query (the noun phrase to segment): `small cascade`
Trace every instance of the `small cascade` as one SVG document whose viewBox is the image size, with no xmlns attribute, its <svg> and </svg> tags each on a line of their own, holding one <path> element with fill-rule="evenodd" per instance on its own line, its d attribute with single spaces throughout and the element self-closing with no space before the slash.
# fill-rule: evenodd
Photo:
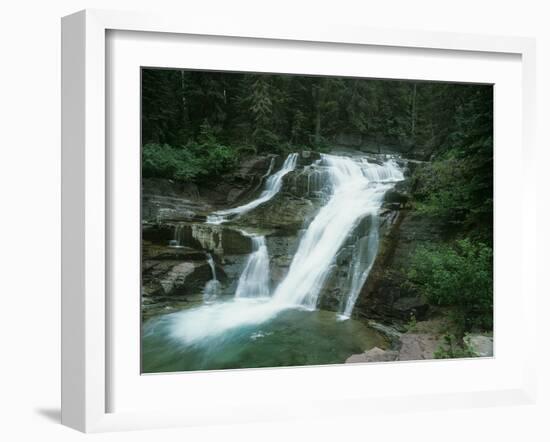
<svg viewBox="0 0 550 442">
<path fill-rule="evenodd" d="M 282 186 L 282 181 L 284 176 L 295 169 L 298 156 L 297 152 L 289 154 L 280 170 L 267 178 L 264 187 L 264 189 L 258 198 L 244 205 L 234 208 L 215 212 L 207 216 L 207 223 L 214 224 L 221 224 L 244 214 L 252 210 L 262 204 L 272 199 L 280 190 Z"/>
<path fill-rule="evenodd" d="M 183 224 L 178 224 L 175 228 L 174 233 L 174 237 L 170 242 L 170 246 L 173 247 L 180 247 L 184 245 L 185 241 L 186 228 L 187 226 Z"/>
<path fill-rule="evenodd" d="M 211 269 L 212 275 L 212 279 L 207 282 L 204 289 L 203 295 L 203 299 L 205 303 L 211 302 L 220 294 L 221 285 L 217 278 L 216 272 L 215 263 L 212 256 L 209 253 L 207 256 L 207 261 Z"/>
<path fill-rule="evenodd" d="M 305 166 L 302 171 L 294 176 L 293 185 L 295 190 L 293 191 L 299 196 L 313 198 L 322 198 L 327 196 L 329 179 L 326 167 L 322 165 L 322 160 L 318 160 L 310 165 Z"/>
<path fill-rule="evenodd" d="M 268 297 L 270 293 L 269 284 L 269 258 L 265 238 L 264 236 L 251 236 L 254 248 L 254 252 L 249 257 L 242 273 L 240 277 L 235 295 L 236 298 L 257 298 Z"/>
<path fill-rule="evenodd" d="M 352 258 L 350 268 L 351 282 L 349 290 L 344 300 L 341 312 L 341 316 L 344 320 L 350 318 L 354 307 L 360 292 L 368 277 L 373 266 L 378 251 L 379 241 L 379 219 L 378 215 L 372 215 L 369 231 L 367 236 L 363 237 L 359 240 Z"/>
</svg>

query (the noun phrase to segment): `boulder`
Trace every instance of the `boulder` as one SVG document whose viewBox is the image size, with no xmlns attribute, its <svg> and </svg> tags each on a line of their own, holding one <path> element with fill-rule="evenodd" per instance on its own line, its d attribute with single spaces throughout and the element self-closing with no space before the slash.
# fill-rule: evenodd
<svg viewBox="0 0 550 442">
<path fill-rule="evenodd" d="M 399 360 L 419 360 L 434 359 L 434 353 L 439 347 L 441 343 L 441 339 L 436 335 L 428 333 L 403 333 L 400 338 Z"/>
<path fill-rule="evenodd" d="M 482 357 L 493 357 L 493 337 L 488 336 L 484 335 L 467 335 L 464 339 L 464 343 L 468 346 L 475 352 L 477 356 Z"/>
<path fill-rule="evenodd" d="M 345 362 L 348 363 L 357 363 L 380 362 L 386 362 L 393 361 L 397 360 L 398 352 L 393 350 L 385 350 L 375 347 L 363 353 L 350 356 Z"/>
</svg>

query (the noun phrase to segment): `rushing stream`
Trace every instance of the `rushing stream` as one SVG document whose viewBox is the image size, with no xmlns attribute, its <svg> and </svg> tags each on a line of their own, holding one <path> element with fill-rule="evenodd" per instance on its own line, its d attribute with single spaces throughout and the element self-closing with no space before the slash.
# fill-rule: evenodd
<svg viewBox="0 0 550 442">
<path fill-rule="evenodd" d="M 308 167 L 306 194 L 315 193 L 323 198 L 323 204 L 302 235 L 286 276 L 275 288 L 270 287 L 268 247 L 264 236 L 242 232 L 251 238 L 253 248 L 240 275 L 235 293 L 231 299 L 217 300 L 221 285 L 217 280 L 213 261 L 209 261 L 214 275 L 204 288 L 204 304 L 149 320 L 144 326 L 143 341 L 143 367 L 145 372 L 331 363 L 341 362 L 353 352 L 360 352 L 379 344 L 379 337 L 361 323 L 350 318 L 356 301 L 374 263 L 379 243 L 379 212 L 386 192 L 398 181 L 403 179 L 403 172 L 392 158 L 379 164 L 360 157 L 322 155 L 320 160 Z M 354 230 L 368 216 L 368 233 L 355 243 L 351 258 L 349 283 L 338 312 L 325 312 L 317 310 L 320 294 L 335 264 L 336 258 Z M 296 168 L 298 154 L 290 154 L 280 170 L 267 177 L 263 191 L 257 199 L 236 208 L 218 211 L 208 217 L 207 223 L 216 225 L 228 222 L 270 200 L 281 190 L 284 176 Z"/>
</svg>

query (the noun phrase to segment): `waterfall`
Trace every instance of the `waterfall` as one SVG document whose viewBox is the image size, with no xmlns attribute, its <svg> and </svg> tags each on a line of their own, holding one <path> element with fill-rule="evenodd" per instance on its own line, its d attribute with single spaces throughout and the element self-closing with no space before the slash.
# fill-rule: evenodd
<svg viewBox="0 0 550 442">
<path fill-rule="evenodd" d="M 269 288 L 269 258 L 265 238 L 264 236 L 251 236 L 254 248 L 254 252 L 250 255 L 243 271 L 239 279 L 238 286 L 235 295 L 236 298 L 249 298 L 268 297 L 270 293 Z"/>
<path fill-rule="evenodd" d="M 325 203 L 306 229 L 302 236 L 286 277 L 269 297 L 269 259 L 264 236 L 253 236 L 254 251 L 250 256 L 240 277 L 236 294 L 232 301 L 216 303 L 182 311 L 172 316 L 171 337 L 192 344 L 202 342 L 208 346 L 206 338 L 219 335 L 231 329 L 259 324 L 269 320 L 282 311 L 291 308 L 305 308 L 313 310 L 317 307 L 319 295 L 336 262 L 336 256 L 355 229 L 365 217 L 372 216 L 368 235 L 356 245 L 351 264 L 352 273 L 350 286 L 343 303 L 342 318 L 350 317 L 361 288 L 367 279 L 374 262 L 378 247 L 378 212 L 383 202 L 384 194 L 398 181 L 403 180 L 403 174 L 395 161 L 390 159 L 382 164 L 372 163 L 365 159 L 323 154 L 316 164 L 312 186 L 321 194 Z M 282 170 L 271 176 L 264 192 L 280 189 L 282 176 L 295 167 L 296 157 L 291 155 L 286 160 Z M 241 207 L 218 213 L 223 217 L 249 210 L 265 201 L 261 198 Z"/>
<path fill-rule="evenodd" d="M 332 193 L 327 203 L 310 224 L 300 243 L 287 275 L 276 290 L 273 296 L 274 301 L 284 304 L 299 305 L 311 309 L 316 309 L 319 294 L 324 284 L 337 253 L 349 235 L 361 220 L 368 215 L 376 215 L 382 204 L 384 194 L 391 186 L 390 182 L 404 178 L 394 161 L 389 161 L 382 166 L 365 162 L 358 162 L 351 158 L 331 155 L 322 155 L 322 166 L 325 166 L 330 188 Z"/>
<path fill-rule="evenodd" d="M 351 283 L 349 291 L 347 295 L 344 299 L 346 300 L 341 316 L 344 320 L 350 317 L 360 292 L 368 277 L 373 266 L 378 251 L 379 241 L 379 217 L 373 214 L 369 231 L 367 236 L 360 239 L 353 257 L 351 265 Z"/>
<path fill-rule="evenodd" d="M 252 210 L 262 204 L 272 199 L 280 190 L 282 186 L 282 181 L 284 176 L 295 169 L 298 156 L 297 152 L 289 154 L 280 170 L 267 178 L 264 187 L 264 189 L 258 198 L 249 202 L 249 203 L 230 209 L 218 211 L 213 213 L 207 217 L 207 222 L 211 224 L 220 224 L 237 217 Z"/>
<path fill-rule="evenodd" d="M 175 228 L 174 234 L 174 238 L 170 241 L 170 246 L 175 247 L 180 247 L 184 245 L 185 239 L 185 230 L 187 226 L 186 226 L 182 224 L 178 224 Z"/>
<path fill-rule="evenodd" d="M 207 282 L 205 286 L 203 294 L 203 298 L 206 303 L 210 302 L 216 298 L 219 294 L 220 290 L 220 283 L 217 279 L 215 265 L 213 258 L 209 253 L 207 256 L 207 261 L 211 269 L 212 275 L 212 279 Z"/>
</svg>

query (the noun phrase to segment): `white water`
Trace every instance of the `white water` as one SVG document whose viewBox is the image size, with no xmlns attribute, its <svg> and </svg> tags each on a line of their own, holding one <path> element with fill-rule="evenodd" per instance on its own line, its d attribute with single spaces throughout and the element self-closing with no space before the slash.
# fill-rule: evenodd
<svg viewBox="0 0 550 442">
<path fill-rule="evenodd" d="M 215 265 L 212 255 L 208 254 L 207 261 L 211 269 L 213 277 L 206 283 L 203 294 L 203 298 L 205 302 L 212 302 L 219 294 L 221 287 L 220 283 L 217 279 Z"/>
<path fill-rule="evenodd" d="M 365 283 L 373 266 L 378 251 L 379 241 L 379 219 L 377 215 L 373 215 L 371 221 L 369 232 L 367 237 L 363 237 L 357 245 L 357 249 L 352 261 L 351 272 L 351 283 L 349 292 L 345 298 L 346 300 L 342 315 L 342 319 L 348 319 L 350 318 L 361 289 Z"/>
<path fill-rule="evenodd" d="M 207 223 L 214 224 L 220 224 L 237 217 L 252 210 L 262 204 L 272 199 L 281 189 L 283 177 L 287 174 L 295 169 L 298 156 L 297 152 L 288 155 L 281 169 L 277 172 L 267 178 L 264 189 L 258 198 L 246 204 L 230 209 L 218 211 L 213 213 L 207 217 Z M 273 163 L 272 161 L 268 174 L 272 167 Z"/>
<path fill-rule="evenodd" d="M 403 179 L 402 172 L 393 160 L 386 161 L 383 165 L 373 164 L 365 160 L 333 155 L 323 155 L 318 167 L 324 169 L 322 175 L 327 177 L 327 185 L 330 189 L 328 201 L 307 228 L 301 240 L 286 277 L 269 298 L 269 261 L 264 237 L 255 237 L 254 242 L 256 246 L 254 253 L 250 256 L 239 281 L 239 285 L 233 301 L 203 306 L 174 314 L 171 332 L 173 338 L 189 343 L 197 343 L 205 338 L 220 334 L 229 329 L 265 322 L 283 310 L 290 308 L 316 309 L 320 292 L 335 262 L 336 256 L 350 234 L 363 218 L 370 215 L 375 219 L 383 201 L 384 194 L 395 182 Z M 365 250 L 357 253 L 352 266 L 354 274 L 343 312 L 344 317 L 350 316 L 359 292 L 372 267 L 378 246 L 378 224 L 372 221 Z M 296 158 L 289 160 L 285 161 L 288 167 L 295 167 Z M 275 187 L 280 191 L 281 183 Z"/>
<path fill-rule="evenodd" d="M 384 194 L 392 185 L 383 183 L 404 178 L 394 161 L 389 161 L 383 166 L 366 163 L 360 163 L 350 158 L 330 155 L 322 155 L 322 165 L 326 166 L 330 184 L 332 188 L 332 196 L 311 223 L 302 239 L 290 267 L 288 275 L 278 287 L 273 297 L 274 301 L 286 304 L 302 305 L 310 309 L 316 309 L 319 294 L 329 273 L 329 269 L 335 258 L 337 253 L 350 233 L 365 216 L 376 214 L 382 204 Z"/>
<path fill-rule="evenodd" d="M 236 298 L 255 298 L 268 297 L 270 293 L 269 288 L 269 258 L 265 238 L 264 236 L 251 236 L 254 248 L 254 252 L 249 257 L 239 280 L 235 295 Z"/>
</svg>

